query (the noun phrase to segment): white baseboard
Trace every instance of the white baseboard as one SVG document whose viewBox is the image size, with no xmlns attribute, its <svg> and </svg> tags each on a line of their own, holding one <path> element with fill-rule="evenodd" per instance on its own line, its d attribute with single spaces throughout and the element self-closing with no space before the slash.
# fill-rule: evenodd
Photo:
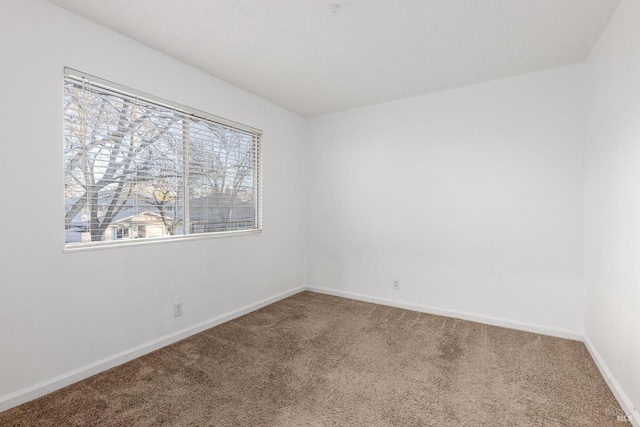
<svg viewBox="0 0 640 427">
<path fill-rule="evenodd" d="M 198 333 L 246 314 L 303 291 L 305 287 L 299 287 L 262 300 L 187 328 L 135 347 L 82 367 L 10 394 L 0 397 L 0 412 L 30 401 L 109 369 L 127 362 Z"/>
<path fill-rule="evenodd" d="M 633 404 L 617 381 L 590 339 L 586 334 L 584 337 L 584 343 L 612 392 L 618 401 L 620 405 L 630 419 L 631 423 L 634 427 L 640 427 L 640 411 Z"/>
<path fill-rule="evenodd" d="M 583 334 L 579 332 L 515 321 L 494 317 L 479 315 L 455 310 L 445 309 L 429 306 L 409 303 L 382 298 L 374 297 L 356 293 L 348 292 L 313 286 L 307 286 L 306 289 L 310 291 L 357 300 L 421 312 L 449 317 L 513 329 L 579 341 L 583 341 Z"/>
</svg>

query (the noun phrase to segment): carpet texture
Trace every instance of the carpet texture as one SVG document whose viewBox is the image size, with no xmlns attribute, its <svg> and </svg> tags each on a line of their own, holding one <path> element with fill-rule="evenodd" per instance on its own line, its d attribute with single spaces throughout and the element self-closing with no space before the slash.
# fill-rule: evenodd
<svg viewBox="0 0 640 427">
<path fill-rule="evenodd" d="M 301 293 L 92 377 L 22 406 L 0 413 L 0 426 L 297 426 L 624 426 L 615 417 L 622 412 L 582 342 L 557 338 L 307 292 Z"/>
</svg>

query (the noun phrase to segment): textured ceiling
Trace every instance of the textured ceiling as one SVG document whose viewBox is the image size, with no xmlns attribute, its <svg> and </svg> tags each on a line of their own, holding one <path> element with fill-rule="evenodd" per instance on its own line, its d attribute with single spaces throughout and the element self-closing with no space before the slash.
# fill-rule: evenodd
<svg viewBox="0 0 640 427">
<path fill-rule="evenodd" d="M 218 0 L 48 0 L 53 3 L 132 38 L 301 115 L 308 116 L 393 100 L 583 61 L 597 40 L 620 0 Z"/>
</svg>

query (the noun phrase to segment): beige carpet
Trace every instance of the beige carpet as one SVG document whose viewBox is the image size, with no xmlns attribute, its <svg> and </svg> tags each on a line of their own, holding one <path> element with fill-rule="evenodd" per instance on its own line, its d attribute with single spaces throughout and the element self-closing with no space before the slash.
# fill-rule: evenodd
<svg viewBox="0 0 640 427">
<path fill-rule="evenodd" d="M 1 426 L 59 426 L 82 425 L 115 426 L 571 426 L 624 426 L 614 417 L 621 410 L 582 343 L 313 293 L 306 291 L 29 403 L 0 414 Z"/>
</svg>

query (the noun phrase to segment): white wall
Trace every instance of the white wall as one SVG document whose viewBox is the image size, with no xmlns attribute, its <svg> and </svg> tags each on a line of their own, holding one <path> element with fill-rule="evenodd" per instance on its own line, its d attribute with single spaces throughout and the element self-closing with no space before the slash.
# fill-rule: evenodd
<svg viewBox="0 0 640 427">
<path fill-rule="evenodd" d="M 585 273 L 588 295 L 587 299 L 586 334 L 630 401 L 630 407 L 636 407 L 635 417 L 639 418 L 640 398 L 640 130 L 640 24 L 640 2 L 636 0 L 623 0 L 587 61 L 588 90 L 587 139 L 585 158 Z"/>
<path fill-rule="evenodd" d="M 583 101 L 583 78 L 581 64 L 309 119 L 307 136 L 308 152 L 308 258 L 307 281 L 312 286 L 460 312 L 487 318 L 500 318 L 581 335 L 583 326 L 584 297 L 582 277 Z M 392 290 L 392 279 L 400 279 L 400 291 Z"/>
<path fill-rule="evenodd" d="M 137 43 L 40 0 L 3 0 L 0 6 L 0 135 L 2 199 L 0 214 L 0 403 L 13 393 L 94 362 L 304 284 L 304 192 L 303 175 L 305 123 L 304 119 Z M 260 235 L 104 249 L 63 254 L 62 83 L 64 65 L 264 130 L 264 232 Z M 178 299 L 184 302 L 184 317 L 173 319 L 172 303 Z"/>
</svg>

